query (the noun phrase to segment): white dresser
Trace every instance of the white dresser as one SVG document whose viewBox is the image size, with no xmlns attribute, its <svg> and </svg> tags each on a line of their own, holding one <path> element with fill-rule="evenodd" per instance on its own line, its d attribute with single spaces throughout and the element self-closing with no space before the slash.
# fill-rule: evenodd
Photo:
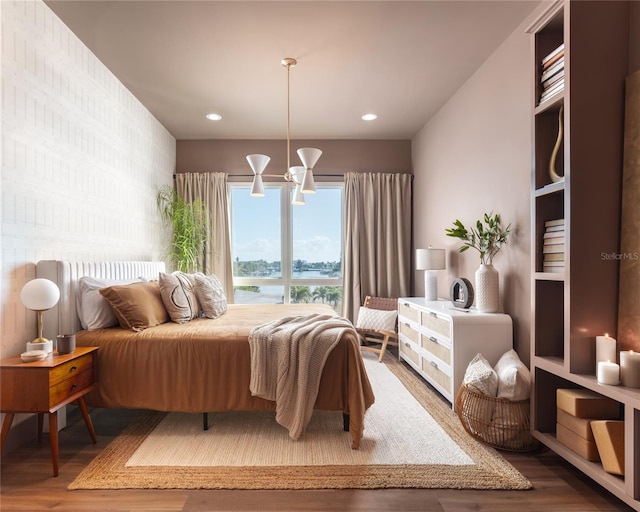
<svg viewBox="0 0 640 512">
<path fill-rule="evenodd" d="M 409 364 L 453 405 L 456 393 L 461 385 L 467 365 L 477 353 L 481 353 L 493 367 L 502 354 L 512 348 L 512 320 L 508 315 L 496 313 L 481 313 L 473 308 L 467 310 L 454 307 L 449 300 L 428 301 L 423 298 L 399 298 L 398 304 L 399 357 Z"/>
</svg>

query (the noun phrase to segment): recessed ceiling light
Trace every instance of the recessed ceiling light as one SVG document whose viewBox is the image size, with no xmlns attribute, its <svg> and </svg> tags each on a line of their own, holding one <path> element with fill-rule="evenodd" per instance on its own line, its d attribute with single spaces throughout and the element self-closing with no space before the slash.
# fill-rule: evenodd
<svg viewBox="0 0 640 512">
<path fill-rule="evenodd" d="M 220 114 L 214 113 L 210 113 L 206 115 L 206 118 L 212 121 L 218 121 L 222 119 L 222 117 Z"/>
<path fill-rule="evenodd" d="M 362 120 L 367 121 L 372 121 L 376 119 L 377 119 L 377 115 L 372 113 L 368 113 L 370 114 L 365 114 L 362 116 Z"/>
</svg>

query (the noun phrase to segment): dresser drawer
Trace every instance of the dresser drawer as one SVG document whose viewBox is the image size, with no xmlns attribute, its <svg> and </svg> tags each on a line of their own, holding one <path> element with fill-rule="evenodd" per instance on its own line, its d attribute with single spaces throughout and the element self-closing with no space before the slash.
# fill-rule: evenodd
<svg viewBox="0 0 640 512">
<path fill-rule="evenodd" d="M 80 373 L 93 368 L 94 361 L 92 352 L 84 356 L 76 358 L 53 368 L 49 371 L 49 385 L 52 387 L 61 382 L 74 377 Z"/>
<path fill-rule="evenodd" d="M 417 309 L 406 303 L 400 302 L 398 312 L 399 316 L 411 321 L 417 324 L 419 323 L 420 315 L 420 311 Z"/>
<path fill-rule="evenodd" d="M 421 334 L 421 347 L 442 361 L 451 366 L 452 362 L 451 353 L 451 347 L 447 344 L 444 343 L 436 337 L 425 334 Z"/>
<path fill-rule="evenodd" d="M 69 378 L 56 384 L 49 389 L 49 408 L 52 408 L 82 390 L 84 390 L 92 385 L 95 381 L 93 368 L 91 366 L 89 369 L 80 373 L 75 373 Z"/>
<path fill-rule="evenodd" d="M 417 345 L 421 342 L 419 340 L 420 336 L 419 333 L 408 324 L 406 323 L 400 323 L 398 327 L 399 329 L 399 333 L 412 341 Z"/>
<path fill-rule="evenodd" d="M 399 350 L 403 358 L 409 360 L 415 364 L 416 368 L 420 368 L 420 357 L 418 353 L 410 343 L 404 341 L 400 341 L 399 346 Z"/>
<path fill-rule="evenodd" d="M 450 394 L 451 394 L 451 376 L 446 373 L 439 367 L 437 363 L 430 360 L 426 358 L 422 358 L 421 370 L 428 376 L 430 380 L 436 383 Z M 449 395 L 447 398 L 451 398 Z"/>
<path fill-rule="evenodd" d="M 449 339 L 451 338 L 451 324 L 448 318 L 439 317 L 436 313 L 424 311 L 421 314 L 421 325 Z"/>
</svg>

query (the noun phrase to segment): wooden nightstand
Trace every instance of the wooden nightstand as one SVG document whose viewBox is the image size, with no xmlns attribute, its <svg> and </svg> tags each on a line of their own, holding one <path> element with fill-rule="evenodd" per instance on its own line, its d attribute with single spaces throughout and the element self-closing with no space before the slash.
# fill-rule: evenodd
<svg viewBox="0 0 640 512">
<path fill-rule="evenodd" d="M 95 433 L 84 398 L 85 394 L 97 387 L 97 372 L 96 365 L 97 347 L 79 347 L 71 354 L 60 355 L 53 353 L 43 360 L 24 364 L 19 355 L 0 361 L 0 412 L 6 413 L 2 427 L 0 451 L 4 446 L 5 441 L 16 413 L 38 413 L 38 442 L 42 441 L 43 419 L 44 412 L 49 414 L 50 439 L 54 476 L 58 476 L 58 426 L 57 411 L 64 406 L 76 400 L 93 441 L 97 443 Z"/>
</svg>

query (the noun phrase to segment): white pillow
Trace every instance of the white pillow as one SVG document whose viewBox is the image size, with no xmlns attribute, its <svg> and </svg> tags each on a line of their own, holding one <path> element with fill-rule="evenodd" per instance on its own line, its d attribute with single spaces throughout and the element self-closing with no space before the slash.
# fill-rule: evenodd
<svg viewBox="0 0 640 512">
<path fill-rule="evenodd" d="M 222 286 L 216 275 L 211 275 L 207 276 L 202 273 L 194 273 L 195 283 L 195 293 L 203 313 L 205 317 L 214 319 L 226 312 L 228 308 L 228 303 Z"/>
<path fill-rule="evenodd" d="M 395 332 L 395 328 L 397 315 L 397 310 L 380 310 L 361 306 L 357 317 L 356 328 L 376 330 L 382 330 Z"/>
<path fill-rule="evenodd" d="M 178 271 L 171 274 L 159 272 L 159 284 L 162 301 L 172 321 L 176 323 L 185 323 L 200 316 L 200 305 L 195 292 L 195 278 L 194 274 L 188 274 Z"/>
<path fill-rule="evenodd" d="M 505 398 L 512 401 L 525 400 L 530 397 L 530 386 L 531 378 L 529 370 L 521 361 L 516 351 L 512 349 L 501 356 L 494 369 L 498 377 L 498 382 L 497 397 L 501 398 Z"/>
<path fill-rule="evenodd" d="M 463 381 L 467 386 L 488 396 L 495 397 L 497 393 L 498 383 L 498 376 L 486 359 L 479 352 L 470 362 L 466 370 Z"/>
<path fill-rule="evenodd" d="M 76 296 L 76 306 L 81 325 L 83 329 L 92 330 L 103 328 L 112 327 L 120 324 L 113 313 L 110 305 L 99 292 L 99 289 L 114 285 L 130 284 L 136 282 L 143 282 L 142 278 L 125 280 L 103 279 L 99 279 L 91 277 L 80 277 L 78 284 L 78 288 Z"/>
</svg>

